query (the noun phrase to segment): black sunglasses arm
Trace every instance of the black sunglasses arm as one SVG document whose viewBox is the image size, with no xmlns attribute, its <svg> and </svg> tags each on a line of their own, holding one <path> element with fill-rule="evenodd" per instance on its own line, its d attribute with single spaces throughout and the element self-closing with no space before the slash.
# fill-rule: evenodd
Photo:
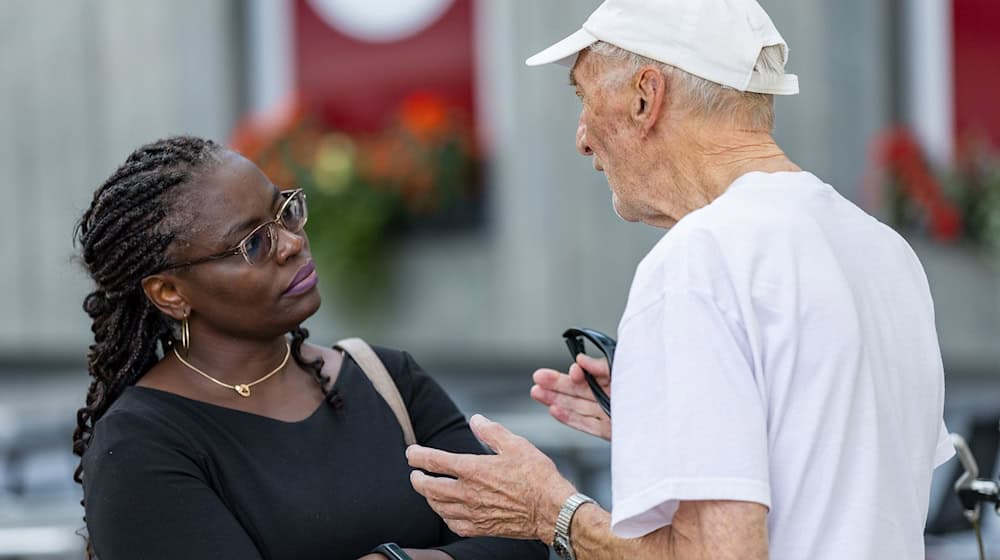
<svg viewBox="0 0 1000 560">
<path fill-rule="evenodd" d="M 616 341 L 603 333 L 592 329 L 578 328 L 569 328 L 563 334 L 566 344 L 574 360 L 579 354 L 584 353 L 584 346 L 583 337 L 591 341 L 607 358 L 610 373 L 613 362 L 616 345 Z M 584 370 L 584 375 L 597 403 L 608 417 L 611 418 L 610 397 L 590 373 Z"/>
</svg>

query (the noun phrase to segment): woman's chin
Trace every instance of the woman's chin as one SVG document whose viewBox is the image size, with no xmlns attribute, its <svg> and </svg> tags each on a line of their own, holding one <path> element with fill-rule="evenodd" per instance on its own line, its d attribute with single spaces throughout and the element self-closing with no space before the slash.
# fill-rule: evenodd
<svg viewBox="0 0 1000 560">
<path fill-rule="evenodd" d="M 303 323 L 317 313 L 321 306 L 321 296 L 318 288 L 314 288 L 309 292 L 300 296 L 297 303 L 288 313 L 290 326 L 289 330 Z"/>
</svg>

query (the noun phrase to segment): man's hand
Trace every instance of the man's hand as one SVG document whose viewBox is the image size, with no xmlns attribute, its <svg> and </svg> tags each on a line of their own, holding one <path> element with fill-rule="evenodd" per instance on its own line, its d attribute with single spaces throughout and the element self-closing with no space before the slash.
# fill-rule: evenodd
<svg viewBox="0 0 1000 560">
<path fill-rule="evenodd" d="M 416 470 L 411 473 L 411 482 L 415 490 L 426 498 L 430 506 L 442 517 L 453 532 L 462 536 L 492 536 L 540 540 L 550 544 L 554 534 L 555 521 L 562 504 L 576 489 L 559 474 L 553 462 L 524 438 L 514 435 L 501 425 L 476 414 L 469 422 L 474 434 L 492 449 L 497 455 L 455 454 L 416 445 L 410 446 L 406 453 L 410 465 L 415 468 L 448 476 L 432 476 Z"/>
<path fill-rule="evenodd" d="M 512 434 L 501 425 L 476 415 L 469 421 L 474 433 L 498 455 L 455 454 L 414 445 L 406 449 L 410 466 L 456 478 L 431 476 L 415 470 L 411 474 L 411 483 L 454 532 L 463 536 L 493 536 L 539 540 L 551 544 L 558 511 L 567 498 L 575 492 L 574 487 L 558 473 L 552 461 L 523 438 Z M 768 556 L 767 531 L 767 508 L 761 504 L 733 501 L 682 501 L 671 524 L 637 539 L 619 539 L 610 533 L 610 513 L 593 504 L 582 505 L 572 523 L 573 546 L 578 558 L 592 560 L 633 559 L 637 560 L 712 559 L 766 560 Z"/>
<path fill-rule="evenodd" d="M 530 392 L 532 399 L 548 406 L 550 415 L 560 422 L 577 430 L 611 441 L 611 420 L 599 407 L 584 377 L 584 370 L 592 374 L 604 390 L 610 395 L 610 376 L 607 361 L 580 354 L 569 370 L 569 375 L 550 369 L 539 369 L 533 374 L 534 385 Z"/>
</svg>

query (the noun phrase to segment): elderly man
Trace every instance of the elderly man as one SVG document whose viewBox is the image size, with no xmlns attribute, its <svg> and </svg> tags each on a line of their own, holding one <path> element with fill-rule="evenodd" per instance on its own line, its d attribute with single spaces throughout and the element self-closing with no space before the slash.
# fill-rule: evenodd
<svg viewBox="0 0 1000 560">
<path fill-rule="evenodd" d="M 602 374 L 600 365 L 581 358 L 568 375 L 539 369 L 532 392 L 559 421 L 612 440 L 613 507 L 610 514 L 578 492 L 532 444 L 478 415 L 471 426 L 496 455 L 456 455 L 417 446 L 408 449 L 413 485 L 459 534 L 536 538 L 553 544 L 562 558 L 688 559 L 922 559 L 924 529 L 932 470 L 953 454 L 942 419 L 944 386 L 931 298 L 921 265 L 904 240 L 790 160 L 772 138 L 773 96 L 798 93 L 797 78 L 784 72 L 788 49 L 768 16 L 754 0 L 608 0 L 571 36 L 528 60 L 528 65 L 564 61 L 572 66 L 571 80 L 582 103 L 576 147 L 607 177 L 619 217 L 670 229 L 638 266 L 619 327 L 612 400 L 613 426 L 587 395 L 580 366 Z"/>
</svg>

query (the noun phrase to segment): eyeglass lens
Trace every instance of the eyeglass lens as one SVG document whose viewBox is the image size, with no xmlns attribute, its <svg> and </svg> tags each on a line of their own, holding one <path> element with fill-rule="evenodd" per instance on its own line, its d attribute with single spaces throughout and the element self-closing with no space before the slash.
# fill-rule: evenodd
<svg viewBox="0 0 1000 560">
<path fill-rule="evenodd" d="M 273 244 L 274 234 L 274 223 L 268 223 L 254 231 L 243 243 L 242 249 L 246 257 L 250 264 L 257 264 L 265 260 L 270 253 Z"/>
<path fill-rule="evenodd" d="M 305 224 L 307 213 L 304 194 L 298 192 L 291 198 L 285 206 L 279 218 L 283 227 L 292 232 L 298 232 Z"/>
<path fill-rule="evenodd" d="M 241 248 L 249 263 L 253 265 L 265 261 L 271 253 L 278 234 L 272 221 L 260 227 L 244 240 Z M 297 233 L 302 230 L 307 217 L 304 195 L 299 191 L 293 195 L 284 206 L 278 219 L 282 227 L 293 233 Z"/>
</svg>

